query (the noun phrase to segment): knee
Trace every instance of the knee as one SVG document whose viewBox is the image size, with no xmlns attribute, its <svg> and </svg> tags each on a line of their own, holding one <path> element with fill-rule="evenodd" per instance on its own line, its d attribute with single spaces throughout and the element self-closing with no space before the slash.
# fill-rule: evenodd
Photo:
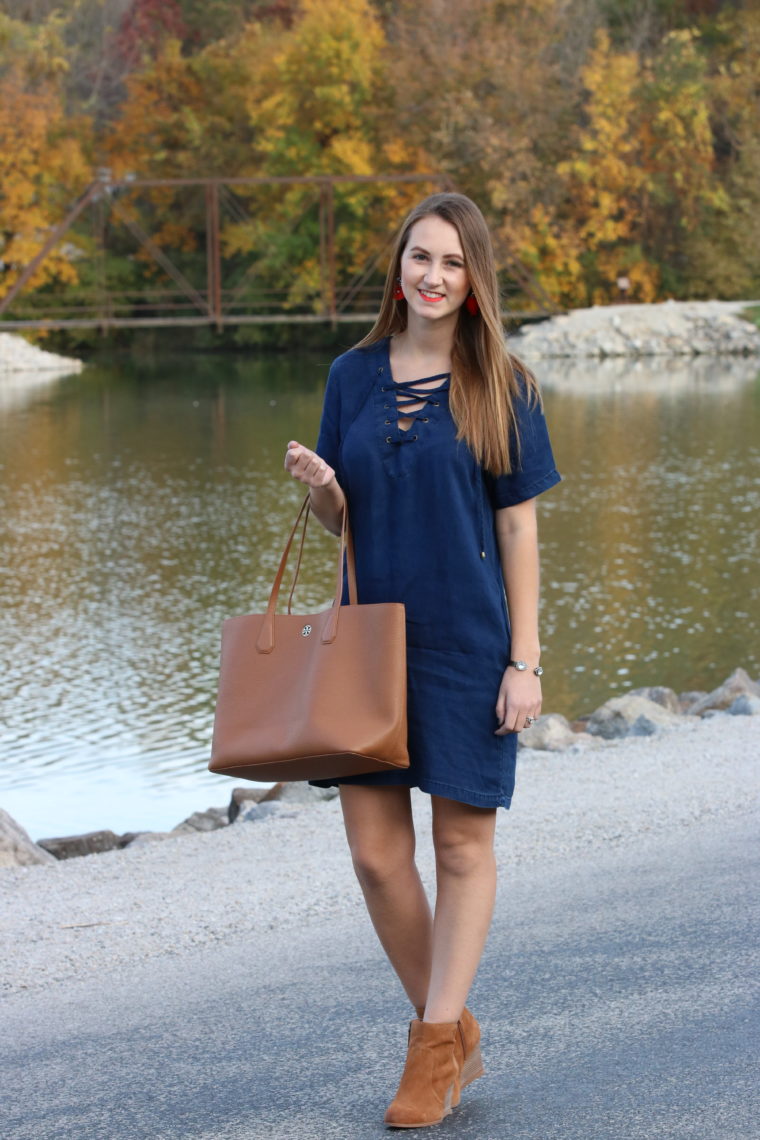
<svg viewBox="0 0 760 1140">
<path fill-rule="evenodd" d="M 390 850 L 388 844 L 359 841 L 351 845 L 351 854 L 355 873 L 361 885 L 368 889 L 381 888 L 391 881 L 396 880 L 409 868 L 414 866 L 414 846 L 396 845 Z"/>
<path fill-rule="evenodd" d="M 456 834 L 436 838 L 435 849 L 437 870 L 441 873 L 454 877 L 465 877 L 477 874 L 491 867 L 494 861 L 493 847 L 491 842 L 484 842 L 475 838 Z"/>
</svg>

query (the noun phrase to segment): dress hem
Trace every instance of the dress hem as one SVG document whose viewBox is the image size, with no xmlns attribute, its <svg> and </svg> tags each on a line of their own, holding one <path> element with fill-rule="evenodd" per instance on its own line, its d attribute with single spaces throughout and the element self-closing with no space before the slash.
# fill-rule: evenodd
<svg viewBox="0 0 760 1140">
<path fill-rule="evenodd" d="M 323 788 L 338 787 L 342 784 L 374 787 L 401 786 L 418 788 L 427 794 L 436 795 L 472 806 L 487 809 L 502 807 L 506 810 L 510 809 L 512 796 L 494 796 L 459 788 L 440 781 L 430 780 L 423 780 L 411 782 L 404 778 L 404 772 L 385 775 L 398 777 L 387 779 L 380 783 L 366 783 L 360 778 L 338 778 L 308 781 L 310 785 Z"/>
</svg>

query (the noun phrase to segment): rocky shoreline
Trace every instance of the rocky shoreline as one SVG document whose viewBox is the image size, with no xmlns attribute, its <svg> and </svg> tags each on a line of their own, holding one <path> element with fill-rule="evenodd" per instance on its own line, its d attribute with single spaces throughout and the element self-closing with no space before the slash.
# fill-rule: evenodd
<svg viewBox="0 0 760 1140">
<path fill-rule="evenodd" d="M 674 730 L 700 719 L 760 716 L 760 678 L 753 680 L 746 671 L 739 667 L 714 691 L 690 691 L 679 694 L 663 685 L 643 688 L 609 699 L 589 716 L 571 722 L 560 714 L 543 714 L 534 725 L 520 733 L 518 740 L 521 752 L 578 754 L 630 738 L 649 737 Z M 337 789 L 319 789 L 300 782 L 264 788 L 253 785 L 233 786 L 229 805 L 196 811 L 169 831 L 130 832 L 120 835 L 105 829 L 80 835 L 45 838 L 35 843 L 18 822 L 0 808 L 0 868 L 52 865 L 76 857 L 141 848 L 165 840 L 219 830 L 259 821 L 287 811 L 336 798 Z"/>
<path fill-rule="evenodd" d="M 751 301 L 715 301 L 685 302 L 668 301 L 658 304 L 620 304 L 575 310 L 540 323 L 522 327 L 509 341 L 517 355 L 528 359 L 554 357 L 616 357 L 752 355 L 760 354 L 760 328 L 740 315 L 760 303 Z"/>
<path fill-rule="evenodd" d="M 654 356 L 752 356 L 760 354 L 760 328 L 741 315 L 752 308 L 760 308 L 760 301 L 669 301 L 659 303 L 606 305 L 574 310 L 539 323 L 524 326 L 510 337 L 510 345 L 518 355 L 527 358 L 644 358 Z M 82 361 L 47 352 L 15 334 L 0 333 L 0 377 L 27 373 L 66 374 L 80 371 L 84 366 Z"/>
<path fill-rule="evenodd" d="M 39 373 L 64 375 L 79 372 L 84 368 L 84 363 L 78 359 L 65 357 L 42 349 L 18 335 L 0 332 L 0 376 L 21 373 Z"/>
</svg>

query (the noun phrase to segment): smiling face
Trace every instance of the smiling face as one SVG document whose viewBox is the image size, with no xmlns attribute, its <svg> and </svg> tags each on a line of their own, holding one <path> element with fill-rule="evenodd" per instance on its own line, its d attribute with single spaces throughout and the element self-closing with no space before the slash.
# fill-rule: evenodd
<svg viewBox="0 0 760 1140">
<path fill-rule="evenodd" d="M 413 313 L 425 319 L 437 319 L 457 313 L 470 290 L 460 238 L 456 227 L 436 215 L 428 215 L 412 225 L 407 243 L 401 256 L 400 269 L 401 285 L 409 307 L 409 316 Z"/>
</svg>

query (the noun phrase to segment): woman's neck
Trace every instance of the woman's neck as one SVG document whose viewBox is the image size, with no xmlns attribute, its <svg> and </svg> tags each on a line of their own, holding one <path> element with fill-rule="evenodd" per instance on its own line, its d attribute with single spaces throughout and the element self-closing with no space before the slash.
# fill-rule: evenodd
<svg viewBox="0 0 760 1140">
<path fill-rule="evenodd" d="M 452 321 L 444 320 L 433 322 L 415 320 L 413 316 L 406 329 L 393 338 L 394 355 L 412 360 L 441 362 L 445 366 L 444 371 L 449 369 L 458 315 Z"/>
</svg>

